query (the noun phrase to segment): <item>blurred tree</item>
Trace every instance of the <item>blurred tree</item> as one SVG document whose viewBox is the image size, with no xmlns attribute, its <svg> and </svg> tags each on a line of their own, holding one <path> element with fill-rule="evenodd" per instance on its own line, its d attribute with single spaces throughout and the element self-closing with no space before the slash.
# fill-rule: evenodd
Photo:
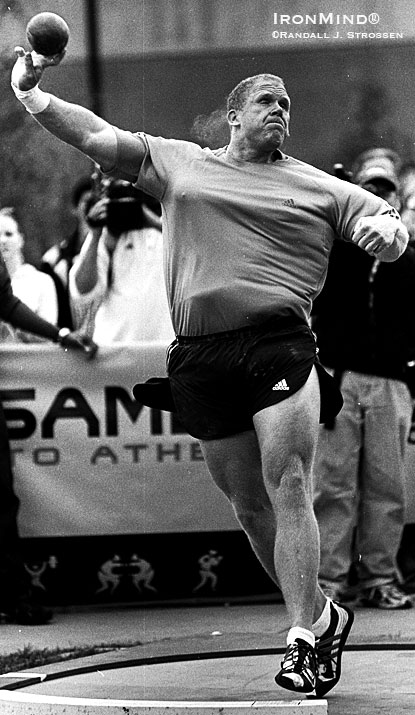
<svg viewBox="0 0 415 715">
<path fill-rule="evenodd" d="M 25 251 L 27 261 L 36 265 L 46 249 L 69 234 L 74 228 L 73 218 L 71 214 L 70 193 L 79 178 L 92 172 L 93 166 L 92 162 L 45 131 L 26 111 L 16 99 L 10 86 L 10 75 L 14 60 L 14 48 L 2 40 L 2 48 L 0 54 L 0 150 L 2 159 L 0 181 L 0 206 L 14 206 L 26 238 Z M 7 26 L 10 22 L 21 25 L 21 36 L 25 39 L 25 29 L 28 19 L 37 12 L 36 3 L 28 3 L 17 0 L 0 1 L 0 30 L 2 38 L 8 38 Z"/>
</svg>

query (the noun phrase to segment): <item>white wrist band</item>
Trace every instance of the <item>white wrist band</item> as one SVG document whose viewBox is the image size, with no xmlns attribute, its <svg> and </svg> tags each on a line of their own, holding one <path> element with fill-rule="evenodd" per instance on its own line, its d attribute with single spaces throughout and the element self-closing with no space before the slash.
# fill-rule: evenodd
<svg viewBox="0 0 415 715">
<path fill-rule="evenodd" d="M 11 86 L 17 98 L 24 106 L 29 113 L 36 114 L 46 109 L 50 102 L 51 97 L 50 93 L 46 93 L 39 89 L 38 85 L 27 91 L 19 90 L 12 82 Z"/>
</svg>

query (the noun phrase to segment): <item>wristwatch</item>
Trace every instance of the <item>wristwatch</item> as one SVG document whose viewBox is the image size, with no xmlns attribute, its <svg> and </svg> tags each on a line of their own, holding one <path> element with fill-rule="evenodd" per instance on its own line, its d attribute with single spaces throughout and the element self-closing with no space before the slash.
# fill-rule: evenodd
<svg viewBox="0 0 415 715">
<path fill-rule="evenodd" d="M 58 344 L 62 345 L 64 340 L 71 332 L 71 331 L 68 327 L 64 327 L 59 330 L 56 340 Z"/>
</svg>

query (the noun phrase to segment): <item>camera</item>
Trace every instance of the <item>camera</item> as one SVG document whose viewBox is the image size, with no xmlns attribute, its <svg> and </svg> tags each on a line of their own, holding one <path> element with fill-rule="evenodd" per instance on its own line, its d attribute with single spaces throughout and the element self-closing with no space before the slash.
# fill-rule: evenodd
<svg viewBox="0 0 415 715">
<path fill-rule="evenodd" d="M 110 180 L 104 191 L 104 195 L 109 199 L 107 211 L 107 218 L 106 225 L 111 234 L 117 235 L 131 230 L 143 228 L 144 222 L 144 218 L 142 209 L 143 197 L 142 192 L 136 189 L 127 181 L 115 179 L 117 180 Z"/>
<path fill-rule="evenodd" d="M 140 229 L 145 225 L 145 220 L 142 207 L 146 195 L 142 192 L 134 188 L 131 183 L 123 180 L 115 179 L 101 179 L 96 182 L 96 187 L 92 197 L 88 203 L 86 211 L 88 224 L 93 228 L 107 226 L 110 233 L 116 236 L 131 230 Z M 94 216 L 92 210 L 95 204 L 102 199 L 108 199 L 106 214 L 105 218 L 98 218 Z"/>
<path fill-rule="evenodd" d="M 135 188 L 130 182 L 120 179 L 113 179 L 103 178 L 97 171 L 94 177 L 95 190 L 87 207 L 87 222 L 91 228 L 107 226 L 109 232 L 116 237 L 128 231 L 141 229 L 149 225 L 149 221 L 143 210 L 143 203 L 157 217 L 161 217 L 161 205 L 157 200 L 139 189 Z M 108 199 L 105 218 L 98 218 L 93 215 L 92 208 L 101 199 Z"/>
</svg>

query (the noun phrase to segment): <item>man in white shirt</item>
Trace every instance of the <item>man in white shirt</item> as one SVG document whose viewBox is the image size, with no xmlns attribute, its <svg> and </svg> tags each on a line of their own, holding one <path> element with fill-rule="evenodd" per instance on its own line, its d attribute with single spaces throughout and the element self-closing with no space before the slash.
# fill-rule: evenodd
<svg viewBox="0 0 415 715">
<path fill-rule="evenodd" d="M 161 342 L 168 345 L 174 338 L 163 275 L 163 249 L 161 231 L 161 221 L 157 213 L 144 203 L 145 195 L 132 187 L 128 182 L 119 180 L 110 182 L 106 197 L 99 200 L 92 208 L 89 214 L 91 229 L 84 243 L 79 257 L 70 272 L 69 287 L 74 324 L 77 329 L 81 329 L 100 345 L 118 342 Z"/>
</svg>

